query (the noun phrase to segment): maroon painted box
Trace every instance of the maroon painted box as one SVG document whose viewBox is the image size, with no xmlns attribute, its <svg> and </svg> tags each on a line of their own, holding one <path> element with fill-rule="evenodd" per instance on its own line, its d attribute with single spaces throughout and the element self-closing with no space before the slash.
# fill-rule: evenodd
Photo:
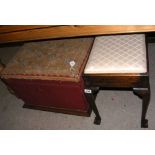
<svg viewBox="0 0 155 155">
<path fill-rule="evenodd" d="M 82 115 L 88 116 L 90 113 L 90 108 L 85 97 L 84 92 L 84 85 L 82 77 L 83 70 L 89 55 L 94 39 L 89 37 L 84 38 L 76 38 L 56 40 L 44 41 L 37 42 L 25 43 L 1 73 L 1 77 L 8 87 L 11 88 L 17 97 L 21 98 L 25 103 L 24 107 L 46 110 L 71 114 Z"/>
</svg>

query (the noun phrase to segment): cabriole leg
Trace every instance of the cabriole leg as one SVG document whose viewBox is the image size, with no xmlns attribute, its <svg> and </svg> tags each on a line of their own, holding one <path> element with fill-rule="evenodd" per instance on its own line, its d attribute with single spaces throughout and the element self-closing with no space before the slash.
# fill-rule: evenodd
<svg viewBox="0 0 155 155">
<path fill-rule="evenodd" d="M 148 120 L 146 119 L 146 115 L 149 104 L 150 98 L 150 88 L 149 87 L 147 88 L 133 88 L 134 93 L 142 99 L 142 108 L 141 123 L 141 127 L 144 128 L 148 128 Z"/>
<path fill-rule="evenodd" d="M 85 95 L 87 99 L 87 100 L 91 107 L 96 116 L 95 117 L 94 124 L 99 125 L 100 125 L 101 121 L 101 118 L 96 105 L 95 102 L 95 98 L 91 89 L 85 89 L 85 91 L 84 89 Z"/>
</svg>

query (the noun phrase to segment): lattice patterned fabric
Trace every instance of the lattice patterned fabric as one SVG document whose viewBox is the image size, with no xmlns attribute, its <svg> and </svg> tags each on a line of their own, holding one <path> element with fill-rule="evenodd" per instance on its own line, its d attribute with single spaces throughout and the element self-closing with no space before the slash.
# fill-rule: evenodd
<svg viewBox="0 0 155 155">
<path fill-rule="evenodd" d="M 14 58 L 13 58 L 2 72 L 1 77 L 4 78 L 27 79 L 32 79 L 53 80 L 74 81 L 79 81 L 81 74 L 83 71 L 86 62 L 93 43 L 94 39 L 89 37 L 87 38 L 81 38 L 65 39 L 57 40 L 45 41 L 26 43 L 21 48 L 17 53 Z"/>
<path fill-rule="evenodd" d="M 92 50 L 90 55 L 84 72 L 85 74 L 102 73 L 143 73 L 147 72 L 146 48 L 145 41 L 145 35 L 143 34 L 131 34 L 127 35 L 120 35 L 102 36 L 96 37 L 93 45 Z"/>
</svg>

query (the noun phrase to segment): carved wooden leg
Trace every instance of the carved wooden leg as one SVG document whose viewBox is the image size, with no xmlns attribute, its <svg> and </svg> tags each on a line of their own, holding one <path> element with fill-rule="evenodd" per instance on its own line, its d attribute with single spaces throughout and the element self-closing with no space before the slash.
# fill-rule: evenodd
<svg viewBox="0 0 155 155">
<path fill-rule="evenodd" d="M 99 91 L 99 87 L 93 87 L 93 89 L 92 93 L 94 97 L 94 101 L 95 100 Z"/>
<path fill-rule="evenodd" d="M 150 98 L 150 88 L 149 87 L 147 88 L 133 88 L 134 93 L 141 98 L 142 98 L 142 108 L 141 123 L 141 127 L 144 128 L 148 128 L 148 120 L 146 119 L 146 115 L 149 104 Z"/>
<path fill-rule="evenodd" d="M 101 118 L 96 105 L 95 102 L 95 98 L 91 89 L 85 89 L 85 91 L 84 89 L 85 95 L 87 99 L 87 100 L 91 107 L 96 116 L 94 122 L 94 124 L 99 125 L 100 125 L 101 121 Z"/>
</svg>

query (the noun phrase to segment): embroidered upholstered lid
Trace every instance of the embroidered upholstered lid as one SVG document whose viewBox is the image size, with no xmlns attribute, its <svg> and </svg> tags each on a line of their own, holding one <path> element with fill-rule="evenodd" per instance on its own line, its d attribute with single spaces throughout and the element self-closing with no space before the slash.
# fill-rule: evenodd
<svg viewBox="0 0 155 155">
<path fill-rule="evenodd" d="M 73 81 L 79 81 L 81 74 L 83 71 L 88 55 L 94 40 L 94 38 L 87 37 L 89 38 L 79 38 L 65 39 L 57 40 L 43 41 L 37 42 L 25 43 L 13 58 L 2 72 L 1 77 L 5 79 L 9 78 L 18 79 L 33 79 L 52 80 Z"/>
<path fill-rule="evenodd" d="M 102 36 L 96 37 L 89 57 L 86 67 L 84 71 L 85 74 L 91 74 L 110 73 L 146 73 L 147 71 L 146 49 L 145 40 L 145 35 L 143 34 L 132 34 L 126 35 L 118 35 Z"/>
</svg>

